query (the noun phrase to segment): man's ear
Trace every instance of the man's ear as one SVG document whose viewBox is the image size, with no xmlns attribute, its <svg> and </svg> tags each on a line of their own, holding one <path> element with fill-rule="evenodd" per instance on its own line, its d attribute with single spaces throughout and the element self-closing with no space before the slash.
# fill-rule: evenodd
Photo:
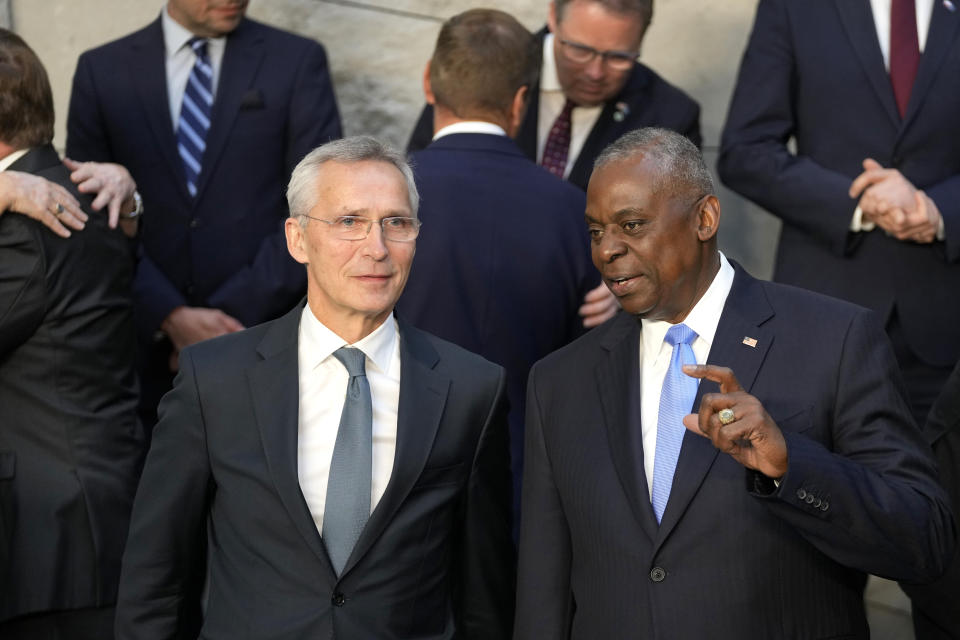
<svg viewBox="0 0 960 640">
<path fill-rule="evenodd" d="M 709 195 L 702 198 L 699 204 L 698 217 L 698 236 L 701 242 L 706 242 L 715 236 L 718 230 L 720 217 L 720 204 L 718 199 L 713 195 Z"/>
<path fill-rule="evenodd" d="M 549 4 L 548 15 L 548 28 L 551 33 L 556 34 L 557 30 L 557 23 L 556 6 L 555 2 L 552 0 Z"/>
<path fill-rule="evenodd" d="M 518 89 L 513 98 L 510 108 L 508 122 L 506 129 L 509 137 L 515 138 L 523 121 L 527 106 L 527 98 L 529 91 L 529 87 L 526 84 Z"/>
<path fill-rule="evenodd" d="M 288 217 L 285 221 L 284 229 L 286 238 L 288 253 L 298 262 L 305 265 L 309 262 L 307 253 L 305 247 L 305 237 L 304 228 L 300 226 L 300 221 L 294 217 Z"/>
<path fill-rule="evenodd" d="M 431 105 L 435 105 L 435 98 L 431 86 L 430 77 L 431 61 L 428 60 L 424 71 L 423 80 L 423 89 L 427 103 Z"/>
</svg>

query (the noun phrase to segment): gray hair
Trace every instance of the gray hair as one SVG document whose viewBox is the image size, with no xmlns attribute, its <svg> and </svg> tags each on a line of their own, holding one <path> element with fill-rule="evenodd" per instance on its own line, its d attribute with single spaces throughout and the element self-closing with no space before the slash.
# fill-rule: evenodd
<svg viewBox="0 0 960 640">
<path fill-rule="evenodd" d="M 329 142 L 313 150 L 302 159 L 293 170 L 286 192 L 290 217 L 299 217 L 302 226 L 308 221 L 305 217 L 316 204 L 316 179 L 319 168 L 327 162 L 354 163 L 364 161 L 378 161 L 390 164 L 400 171 L 406 182 L 410 207 L 414 217 L 418 214 L 419 196 L 411 167 L 403 154 L 387 144 L 369 136 L 355 136 Z"/>
<path fill-rule="evenodd" d="M 644 30 L 648 27 L 652 20 L 653 12 L 653 0 L 585 0 L 588 2 L 599 4 L 612 13 L 623 15 L 634 13 L 640 15 L 642 25 Z M 567 5 L 575 0 L 554 0 L 557 19 L 558 23 L 562 21 L 564 11 Z"/>
<path fill-rule="evenodd" d="M 594 162 L 594 171 L 608 164 L 625 160 L 636 155 L 646 156 L 654 162 L 657 169 L 655 192 L 666 190 L 672 197 L 685 196 L 691 199 L 709 195 L 715 195 L 715 184 L 700 151 L 689 139 L 674 131 L 662 128 L 647 127 L 632 131 L 624 135 L 604 149 Z"/>
</svg>

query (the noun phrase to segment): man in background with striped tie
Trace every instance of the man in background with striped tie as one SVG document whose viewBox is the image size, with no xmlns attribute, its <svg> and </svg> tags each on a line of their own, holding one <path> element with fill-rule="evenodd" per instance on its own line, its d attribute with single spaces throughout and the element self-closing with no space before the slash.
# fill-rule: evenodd
<svg viewBox="0 0 960 640">
<path fill-rule="evenodd" d="M 69 109 L 67 148 L 72 159 L 116 162 L 125 165 L 136 179 L 151 221 L 142 228 L 142 252 L 135 283 L 142 389 L 141 412 L 145 425 L 153 425 L 158 398 L 170 388 L 179 350 L 187 345 L 277 317 L 295 304 L 305 289 L 304 273 L 286 252 L 281 225 L 287 213 L 282 191 L 293 167 L 309 150 L 342 134 L 323 47 L 315 42 L 244 18 L 247 0 L 168 0 L 158 19 L 140 31 L 82 54 L 78 62 Z"/>
</svg>

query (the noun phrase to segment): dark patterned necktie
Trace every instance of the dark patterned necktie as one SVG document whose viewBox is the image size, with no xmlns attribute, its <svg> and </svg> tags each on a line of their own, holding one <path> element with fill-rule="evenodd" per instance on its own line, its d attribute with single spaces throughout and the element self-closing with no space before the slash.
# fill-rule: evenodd
<svg viewBox="0 0 960 640">
<path fill-rule="evenodd" d="M 890 24 L 890 76 L 896 102 L 901 117 L 905 116 L 912 88 L 920 61 L 920 56 L 915 8 L 915 0 L 892 0 Z"/>
<path fill-rule="evenodd" d="M 563 178 L 567 162 L 571 137 L 571 112 L 575 105 L 568 99 L 565 103 L 563 108 L 551 127 L 545 145 L 541 165 L 556 176 Z"/>
</svg>

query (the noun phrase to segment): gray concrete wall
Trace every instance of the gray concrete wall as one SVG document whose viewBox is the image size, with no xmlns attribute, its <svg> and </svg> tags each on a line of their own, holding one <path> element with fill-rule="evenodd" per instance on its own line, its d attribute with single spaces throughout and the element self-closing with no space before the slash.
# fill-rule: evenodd
<svg viewBox="0 0 960 640">
<path fill-rule="evenodd" d="M 421 75 L 442 20 L 472 6 L 493 6 L 515 14 L 531 31 L 544 25 L 548 0 L 251 0 L 250 17 L 323 41 L 329 52 L 335 88 L 347 134 L 371 133 L 403 146 L 422 105 Z M 644 42 L 643 60 L 702 104 L 704 152 L 712 168 L 737 66 L 752 20 L 756 0 L 657 0 L 653 24 Z M 77 56 L 86 49 L 128 33 L 157 17 L 163 0 L 0 0 L 0 21 L 6 4 L 11 8 L 13 28 L 33 46 L 46 65 L 53 85 L 58 117 L 56 144 L 62 148 L 71 80 Z M 779 221 L 727 191 L 721 190 L 723 214 L 720 239 L 723 250 L 760 277 L 770 277 Z"/>
</svg>

